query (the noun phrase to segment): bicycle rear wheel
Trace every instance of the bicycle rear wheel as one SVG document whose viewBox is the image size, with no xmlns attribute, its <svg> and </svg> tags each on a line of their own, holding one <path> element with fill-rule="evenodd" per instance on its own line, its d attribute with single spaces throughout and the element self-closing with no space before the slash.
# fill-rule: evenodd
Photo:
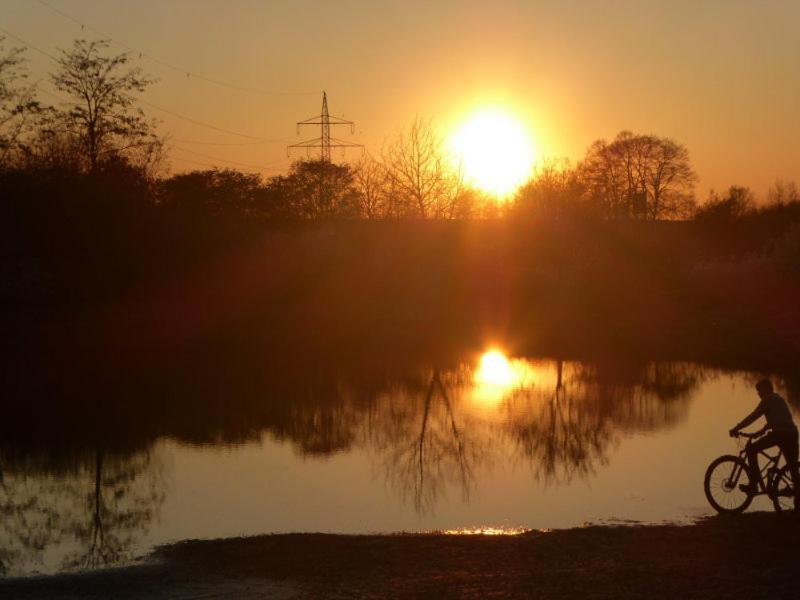
<svg viewBox="0 0 800 600">
<path fill-rule="evenodd" d="M 769 495 L 776 512 L 790 511 L 794 509 L 794 487 L 792 481 L 789 465 L 784 465 L 769 482 Z"/>
<path fill-rule="evenodd" d="M 743 512 L 752 502 L 753 496 L 740 489 L 740 485 L 750 485 L 750 477 L 746 463 L 737 456 L 725 455 L 714 460 L 707 469 L 704 480 L 704 491 L 709 502 L 716 511 L 723 514 L 731 514 Z"/>
</svg>

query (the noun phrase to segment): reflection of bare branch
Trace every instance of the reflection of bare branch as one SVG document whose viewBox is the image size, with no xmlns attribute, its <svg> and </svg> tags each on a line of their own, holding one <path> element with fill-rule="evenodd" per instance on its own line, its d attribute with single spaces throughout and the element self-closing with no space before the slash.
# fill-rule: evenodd
<svg viewBox="0 0 800 600">
<path fill-rule="evenodd" d="M 52 505 L 60 496 L 49 481 L 23 477 L 19 478 L 10 472 L 0 488 L 0 527 L 2 543 L 0 547 L 0 576 L 5 576 L 14 571 L 16 565 L 23 563 L 42 566 L 42 551 L 51 544 L 57 542 L 59 538 L 57 527 L 59 515 Z"/>
<path fill-rule="evenodd" d="M 379 436 L 381 445 L 387 449 L 384 464 L 387 478 L 399 491 L 402 497 L 411 497 L 416 510 L 421 514 L 431 510 L 443 490 L 450 484 L 458 485 L 466 499 L 474 483 L 474 464 L 481 459 L 482 453 L 475 439 L 474 431 L 469 438 L 458 423 L 448 390 L 439 372 L 433 371 L 421 405 L 414 402 L 414 397 L 402 396 L 400 402 L 412 404 L 416 409 L 389 407 L 387 413 L 393 417 L 384 421 L 390 426 L 384 428 Z M 418 427 L 412 425 L 418 419 Z"/>
<path fill-rule="evenodd" d="M 64 568 L 92 568 L 109 565 L 125 559 L 140 535 L 151 522 L 163 501 L 161 471 L 147 452 L 124 456 L 112 456 L 97 450 L 89 461 L 78 457 L 67 471 L 51 471 L 41 465 L 26 463 L 7 469 L 4 485 L 0 487 L 0 514 L 3 518 L 0 524 L 0 573 L 4 573 L 45 566 L 42 562 L 45 552 L 56 553 L 77 543 L 81 549 L 64 558 Z"/>
<path fill-rule="evenodd" d="M 648 365 L 642 369 L 621 373 L 595 366 L 569 365 L 570 376 L 564 381 L 563 366 L 559 362 L 557 382 L 553 393 L 542 390 L 529 391 L 515 397 L 509 408 L 509 434 L 517 442 L 521 455 L 531 462 L 536 477 L 547 483 L 569 482 L 575 477 L 586 477 L 608 461 L 608 451 L 618 440 L 620 434 L 654 430 L 675 424 L 686 417 L 690 392 L 704 379 L 701 367 L 684 363 L 662 363 Z"/>
<path fill-rule="evenodd" d="M 613 439 L 613 429 L 588 411 L 582 410 L 580 403 L 574 398 L 572 389 L 557 388 L 551 397 L 538 401 L 529 397 L 527 401 L 540 405 L 537 413 L 524 412 L 524 419 L 514 419 L 510 421 L 511 435 L 517 442 L 523 456 L 527 457 L 534 469 L 535 476 L 546 483 L 571 480 L 575 477 L 585 477 L 593 472 L 596 464 L 604 464 L 606 460 L 605 450 Z"/>
<path fill-rule="evenodd" d="M 459 431 L 455 418 L 448 393 L 437 373 L 436 379 L 440 388 L 450 420 L 451 430 L 453 435 L 453 439 L 456 443 L 457 464 L 460 468 L 461 487 L 464 492 L 465 496 L 467 496 L 472 478 L 472 472 L 471 463 L 466 454 L 466 447 L 464 437 Z"/>
<path fill-rule="evenodd" d="M 163 500 L 163 491 L 157 486 L 161 483 L 157 472 L 152 469 L 151 456 L 147 453 L 127 457 L 122 460 L 112 460 L 99 450 L 95 454 L 94 484 L 92 492 L 86 495 L 86 519 L 77 513 L 67 530 L 84 546 L 83 550 L 65 560 L 65 567 L 87 569 L 109 565 L 123 560 L 135 542 L 136 537 L 152 520 L 156 510 Z"/>
</svg>

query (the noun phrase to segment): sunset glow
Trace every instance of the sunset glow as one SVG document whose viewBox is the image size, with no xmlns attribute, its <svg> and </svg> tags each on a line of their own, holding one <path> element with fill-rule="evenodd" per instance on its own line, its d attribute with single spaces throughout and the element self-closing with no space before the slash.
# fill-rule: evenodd
<svg viewBox="0 0 800 600">
<path fill-rule="evenodd" d="M 533 382 L 533 370 L 527 362 L 506 357 L 504 353 L 497 349 L 491 349 L 481 356 L 478 367 L 474 374 L 474 398 L 479 404 L 492 406 L 497 404 L 501 401 L 511 392 L 518 389 L 529 387 Z"/>
<path fill-rule="evenodd" d="M 380 2 L 171 0 L 0 0 L 0 192 L 3 418 L 0 422 L 0 598 L 321 596 L 364 597 L 636 597 L 738 596 L 800 597 L 791 515 L 800 513 L 798 373 L 800 308 L 800 0 L 613 1 L 483 0 Z M 722 536 L 743 552 L 717 551 Z"/>
<path fill-rule="evenodd" d="M 535 158 L 532 142 L 519 120 L 501 110 L 492 109 L 482 111 L 473 115 L 457 128 L 450 139 L 450 146 L 455 160 L 461 167 L 468 182 L 483 191 L 500 198 L 509 196 L 528 179 Z"/>
</svg>

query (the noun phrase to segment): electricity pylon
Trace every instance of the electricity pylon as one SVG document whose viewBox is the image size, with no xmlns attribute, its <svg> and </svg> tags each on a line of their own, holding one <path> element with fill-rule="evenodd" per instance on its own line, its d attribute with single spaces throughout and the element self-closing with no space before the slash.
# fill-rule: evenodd
<svg viewBox="0 0 800 600">
<path fill-rule="evenodd" d="M 320 148 L 320 162 L 331 163 L 331 148 L 364 148 L 362 144 L 347 142 L 331 136 L 331 127 L 339 125 L 349 125 L 353 134 L 355 130 L 355 122 L 329 115 L 326 94 L 323 90 L 322 114 L 297 123 L 297 133 L 299 134 L 302 126 L 311 125 L 319 125 L 321 130 L 320 137 L 287 146 L 287 156 L 293 148 L 304 148 L 308 151 L 313 148 Z"/>
</svg>

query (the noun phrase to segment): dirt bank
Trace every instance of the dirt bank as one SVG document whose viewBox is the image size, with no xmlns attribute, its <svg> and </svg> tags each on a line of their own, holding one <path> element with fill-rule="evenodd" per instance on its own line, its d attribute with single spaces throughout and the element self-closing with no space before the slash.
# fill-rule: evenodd
<svg viewBox="0 0 800 600">
<path fill-rule="evenodd" d="M 311 534 L 279 535 L 208 541 L 190 541 L 159 548 L 145 565 L 92 573 L 29 579 L 12 579 L 0 582 L 0 597 L 7 598 L 255 598 L 447 597 L 620 598 L 800 598 L 800 519 L 760 512 L 735 518 L 711 518 L 690 526 L 593 527 L 509 536 L 403 535 L 395 536 L 350 536 Z"/>
</svg>

